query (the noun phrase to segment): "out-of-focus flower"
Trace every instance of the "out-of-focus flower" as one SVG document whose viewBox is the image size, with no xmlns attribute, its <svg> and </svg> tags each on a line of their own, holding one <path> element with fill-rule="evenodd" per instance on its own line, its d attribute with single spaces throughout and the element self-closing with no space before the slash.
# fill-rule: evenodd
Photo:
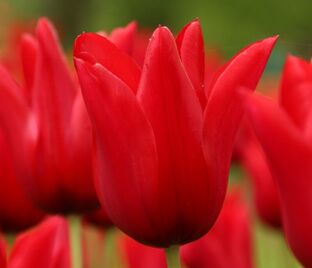
<svg viewBox="0 0 312 268">
<path fill-rule="evenodd" d="M 282 108 L 272 101 L 267 98 L 256 95 L 251 95 L 246 97 L 246 103 L 248 114 L 252 122 L 253 126 L 266 154 L 269 164 L 279 192 L 284 232 L 291 248 L 298 259 L 306 267 L 312 267 L 312 256 L 310 250 L 312 243 L 312 235 L 310 230 L 312 223 L 312 146 L 311 142 L 312 132 L 312 85 L 311 80 L 312 64 L 289 55 L 286 62 L 282 79 L 282 85 L 280 95 Z"/>
<path fill-rule="evenodd" d="M 79 89 L 79 85 L 73 77 L 68 68 L 55 31 L 47 19 L 41 18 L 38 23 L 35 36 L 27 35 L 23 37 L 21 47 L 24 73 L 26 78 L 25 90 L 20 89 L 19 92 L 9 93 L 12 99 L 12 105 L 4 97 L 0 101 L 7 109 L 3 109 L 1 116 L 1 123 L 10 143 L 11 149 L 14 157 L 17 176 L 28 197 L 41 208 L 49 212 L 63 213 L 89 211 L 98 207 L 98 202 L 93 183 L 92 164 L 92 135 L 91 126 Z"/>
<path fill-rule="evenodd" d="M 175 244 L 183 244 L 194 240 L 205 234 L 212 226 L 221 208 L 225 195 L 233 142 L 243 109 L 237 91 L 239 87 L 255 88 L 275 42 L 275 37 L 252 44 L 237 55 L 215 75 L 205 95 L 204 82 L 204 47 L 199 21 L 194 21 L 186 26 L 177 37 L 177 45 L 170 31 L 165 27 L 160 27 L 154 32 L 147 49 L 144 65 L 142 70 L 133 59 L 119 49 L 105 37 L 91 33 L 82 34 L 76 39 L 74 52 L 75 63 L 87 107 L 95 132 L 97 156 L 96 161 L 96 186 L 103 206 L 114 224 L 136 240 L 155 246 L 165 247 Z"/>
<path fill-rule="evenodd" d="M 270 170 L 264 153 L 254 133 L 250 124 L 247 120 L 243 120 L 238 134 L 238 138 L 236 142 L 236 151 L 240 163 L 241 163 L 252 183 L 253 195 L 255 206 L 260 219 L 267 224 L 273 227 L 277 228 L 281 227 L 281 220 L 279 200 L 277 189 Z"/>
<path fill-rule="evenodd" d="M 26 195 L 18 182 L 13 160 L 13 156 L 9 145 L 8 138 L 0 127 L 0 180 L 1 184 L 0 191 L 0 229 L 3 231 L 15 232 L 29 227 L 35 224 L 43 218 L 44 214 L 34 206 Z M 13 105 L 9 107 L 4 106 L 1 110 L 2 116 L 6 116 L 9 111 L 16 113 L 19 108 L 8 100 L 12 97 L 18 99 L 20 89 L 16 84 L 4 67 L 0 65 L 0 92 L 2 101 L 9 102 L 4 105 Z M 12 122 L 12 135 L 15 130 L 14 127 L 15 122 Z M 7 120 L 14 120 L 14 118 L 7 118 Z M 25 114 L 20 115 L 25 117 Z M 20 139 L 23 137 L 17 137 Z"/>
<path fill-rule="evenodd" d="M 122 235 L 119 240 L 119 246 L 122 257 L 125 263 L 125 267 L 130 268 L 146 268 L 144 267 L 153 268 L 167 268 L 166 258 L 165 253 L 163 249 L 156 248 L 147 246 L 139 243 L 127 236 Z"/>
<path fill-rule="evenodd" d="M 71 268 L 69 238 L 69 232 L 67 223 L 65 219 L 58 216 L 49 218 L 34 228 L 18 236 L 15 241 L 10 254 L 7 267 L 10 268 L 40 268 L 44 267 L 49 268 Z"/>
<path fill-rule="evenodd" d="M 185 245 L 180 248 L 180 254 L 182 261 L 187 268 L 204 268 L 208 267 L 215 268 L 226 268 L 230 267 L 235 268 L 249 268 L 253 267 L 253 257 L 251 227 L 251 220 L 247 205 L 243 200 L 239 191 L 235 189 L 227 197 L 219 217 L 210 232 L 200 239 L 189 244 Z"/>
</svg>

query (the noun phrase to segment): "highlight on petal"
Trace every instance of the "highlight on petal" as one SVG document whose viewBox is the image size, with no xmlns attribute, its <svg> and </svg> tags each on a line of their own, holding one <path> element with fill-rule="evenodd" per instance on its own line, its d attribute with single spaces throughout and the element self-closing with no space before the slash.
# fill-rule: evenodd
<svg viewBox="0 0 312 268">
<path fill-rule="evenodd" d="M 243 105 L 238 93 L 241 86 L 250 90 L 254 90 L 258 82 L 267 62 L 276 41 L 278 37 L 272 37 L 252 44 L 240 52 L 219 71 L 211 83 L 211 87 L 204 113 L 204 125 L 203 138 L 204 150 L 207 166 L 208 164 L 209 175 L 214 178 L 218 182 L 214 191 L 217 195 L 216 202 L 213 206 L 215 209 L 215 218 L 220 210 L 224 198 L 232 152 L 233 145 L 240 120 L 243 113 Z M 221 191 L 216 191 L 216 189 L 224 189 Z"/>
<path fill-rule="evenodd" d="M 8 263 L 10 268 L 40 268 L 44 267 L 51 268 L 71 268 L 69 239 L 69 232 L 67 222 L 62 218 L 58 216 L 54 216 L 49 218 L 36 227 L 18 236 L 12 248 Z"/>
<path fill-rule="evenodd" d="M 110 41 L 106 38 L 100 35 L 93 33 L 85 33 L 78 36 L 75 42 L 74 47 L 74 55 L 76 58 L 80 58 L 92 64 L 97 63 L 101 64 L 104 67 L 111 72 L 121 80 L 135 93 L 136 93 L 140 79 L 141 72 L 140 68 L 131 57 L 119 49 Z"/>
<path fill-rule="evenodd" d="M 12 78 L 8 72 L 4 67 L 0 65 L 0 123 L 1 127 L 5 134 L 8 140 L 7 141 L 10 145 L 10 149 L 12 150 L 13 156 L 17 158 L 16 163 L 23 164 L 29 155 L 25 146 L 25 141 L 29 137 L 27 136 L 33 133 L 28 132 L 28 125 L 30 121 L 30 111 L 29 107 L 24 98 L 22 90 L 16 83 Z"/>
<path fill-rule="evenodd" d="M 148 238 L 153 239 L 157 238 L 157 233 L 152 229 L 145 206 L 144 194 L 151 198 L 150 181 L 154 181 L 157 176 L 157 159 L 154 136 L 151 127 L 130 88 L 120 79 L 100 64 L 91 65 L 81 59 L 75 58 L 75 63 L 87 109 L 95 132 L 96 146 L 96 187 L 102 204 L 113 223 L 125 232 L 136 239 L 141 241 Z"/>
<path fill-rule="evenodd" d="M 158 202 L 159 210 L 154 218 L 160 228 L 169 232 L 167 237 L 172 237 L 172 243 L 185 243 L 201 233 L 206 232 L 211 223 L 209 214 L 211 182 L 208 177 L 202 149 L 202 112 L 199 100 L 182 64 L 173 35 L 166 27 L 159 27 L 154 33 L 148 46 L 140 84 L 137 94 L 137 98 L 153 128 L 156 142 L 159 166 L 159 176 L 154 183 L 157 199 L 153 200 L 149 198 L 151 203 Z M 181 206 L 184 210 L 178 210 Z M 191 199 L 190 196 L 197 196 Z"/>
<path fill-rule="evenodd" d="M 181 60 L 197 94 L 203 109 L 206 104 L 206 97 L 204 89 L 205 79 L 205 61 L 204 42 L 201 28 L 199 20 L 195 20 L 185 26 L 177 36 L 176 41 Z"/>
<path fill-rule="evenodd" d="M 277 104 L 261 96 L 253 95 L 247 95 L 246 100 L 247 111 L 255 130 L 266 154 L 268 161 L 276 182 L 280 196 L 284 230 L 288 241 L 295 255 L 304 266 L 308 267 L 312 265 L 312 258 L 308 249 L 312 239 L 312 234 L 308 231 L 312 223 L 311 217 L 304 216 L 312 210 L 312 184 L 311 180 L 312 174 L 312 149 L 310 144 L 300 132 L 284 111 L 279 108 Z"/>
</svg>

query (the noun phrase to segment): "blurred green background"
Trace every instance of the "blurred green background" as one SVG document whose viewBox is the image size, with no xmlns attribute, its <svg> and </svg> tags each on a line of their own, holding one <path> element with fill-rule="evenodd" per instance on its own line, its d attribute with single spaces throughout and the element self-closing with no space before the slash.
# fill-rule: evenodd
<svg viewBox="0 0 312 268">
<path fill-rule="evenodd" d="M 30 0 L 0 0 L 5 3 L 0 8 L 9 10 L 10 20 L 37 18 L 43 15 L 50 17 L 61 29 L 64 34 L 63 39 L 66 48 L 70 46 L 75 36 L 83 31 L 109 30 L 115 27 L 127 24 L 130 20 L 135 20 L 143 27 L 149 27 L 153 28 L 160 24 L 169 26 L 172 30 L 177 31 L 190 20 L 198 17 L 201 21 L 207 45 L 219 48 L 226 57 L 233 55 L 236 51 L 252 41 L 276 34 L 280 35 L 278 49 L 282 55 L 289 52 L 308 58 L 312 55 L 312 25 L 311 18 L 312 0 L 264 0 L 260 1 L 244 0 L 229 1 L 221 0 L 179 0 L 161 0 L 157 1 L 147 0 Z"/>
</svg>

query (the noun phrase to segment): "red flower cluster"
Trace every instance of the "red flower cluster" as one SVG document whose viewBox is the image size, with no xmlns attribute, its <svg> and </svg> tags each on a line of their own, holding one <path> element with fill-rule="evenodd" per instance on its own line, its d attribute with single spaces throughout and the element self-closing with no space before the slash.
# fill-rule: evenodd
<svg viewBox="0 0 312 268">
<path fill-rule="evenodd" d="M 289 244 L 299 260 L 307 267 L 312 267 L 312 260 L 309 249 L 312 239 L 310 232 L 312 209 L 310 179 L 312 172 L 312 152 L 310 140 L 312 131 L 312 65 L 295 57 L 287 57 L 281 85 L 280 106 L 265 98 L 253 94 L 278 37 L 271 37 L 247 46 L 225 64 L 216 69 L 206 54 L 200 23 L 197 19 L 186 25 L 175 38 L 167 27 L 160 26 L 151 34 L 138 32 L 136 22 L 111 32 L 84 33 L 77 37 L 73 51 L 75 70 L 71 70 L 62 51 L 55 30 L 49 21 L 44 18 L 39 21 L 34 35 L 24 34 L 19 44 L 22 70 L 10 71 L 0 64 L 0 172 L 2 184 L 0 188 L 0 231 L 19 231 L 36 224 L 48 214 L 80 213 L 86 221 L 102 226 L 114 225 L 131 237 L 123 238 L 119 248 L 128 267 L 166 267 L 164 251 L 139 244 L 131 238 L 150 246 L 164 248 L 181 244 L 180 257 L 186 267 L 230 267 L 249 268 L 253 266 L 251 223 L 248 207 L 240 193 L 233 191 L 226 197 L 228 178 L 234 143 L 237 144 L 239 159 L 252 178 L 257 209 L 264 221 L 276 227 L 283 227 Z M 0 267 L 55 267 L 67 268 L 71 266 L 68 224 L 60 215 L 48 218 L 36 227 L 18 236 L 8 257 L 6 253 L 7 246 L 0 238 Z M 246 109 L 247 113 L 237 143 L 236 135 Z M 22 73 L 22 78 L 16 83 L 11 73 Z"/>
</svg>

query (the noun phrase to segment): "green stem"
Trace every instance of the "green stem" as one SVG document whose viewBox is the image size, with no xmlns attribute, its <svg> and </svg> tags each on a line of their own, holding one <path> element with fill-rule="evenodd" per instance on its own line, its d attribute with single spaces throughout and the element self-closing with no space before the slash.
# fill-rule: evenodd
<svg viewBox="0 0 312 268">
<path fill-rule="evenodd" d="M 167 267 L 170 268 L 179 268 L 181 267 L 180 263 L 179 252 L 179 247 L 177 246 L 173 246 L 171 247 L 166 249 L 165 252 L 166 250 Z"/>
<path fill-rule="evenodd" d="M 72 268 L 81 268 L 83 267 L 82 263 L 82 257 L 83 259 L 81 240 L 82 240 L 81 233 L 81 225 L 80 218 L 77 216 L 72 215 L 68 217 L 69 224 L 70 228 L 70 242 L 71 250 Z"/>
<path fill-rule="evenodd" d="M 126 266 L 122 261 L 118 252 L 118 247 L 116 239 L 116 236 L 118 231 L 114 228 L 109 228 L 105 230 L 105 237 L 104 254 L 105 262 L 106 266 L 103 267 L 107 268 L 126 267 Z"/>
</svg>

